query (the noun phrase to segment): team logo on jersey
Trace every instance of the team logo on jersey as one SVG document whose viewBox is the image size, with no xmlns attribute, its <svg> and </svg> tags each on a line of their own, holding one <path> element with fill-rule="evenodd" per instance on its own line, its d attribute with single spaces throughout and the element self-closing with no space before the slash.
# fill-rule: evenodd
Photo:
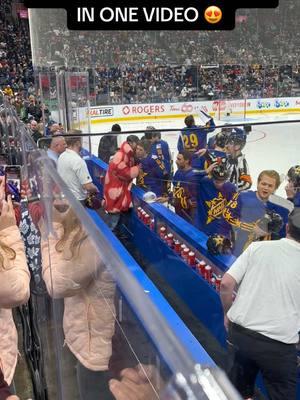
<svg viewBox="0 0 300 400">
<path fill-rule="evenodd" d="M 180 182 L 178 182 L 176 187 L 174 187 L 173 191 L 175 200 L 177 200 L 180 204 L 181 208 L 186 209 L 188 209 L 187 200 L 187 196 L 185 190 L 181 185 L 180 187 Z"/>
<path fill-rule="evenodd" d="M 140 172 L 137 178 L 137 185 L 141 187 L 145 187 L 145 183 L 144 179 L 148 174 L 149 173 L 142 171 L 144 170 L 140 170 Z"/>
<path fill-rule="evenodd" d="M 226 197 L 225 199 L 220 191 L 217 197 L 209 201 L 205 201 L 206 204 L 208 208 L 208 214 L 207 212 L 208 217 L 206 223 L 207 224 L 208 224 L 214 220 L 220 218 L 227 203 Z"/>
</svg>

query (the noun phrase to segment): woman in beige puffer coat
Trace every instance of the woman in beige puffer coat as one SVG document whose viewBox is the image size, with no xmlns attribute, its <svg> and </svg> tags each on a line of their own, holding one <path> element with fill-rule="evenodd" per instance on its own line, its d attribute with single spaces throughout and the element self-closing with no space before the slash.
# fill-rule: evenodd
<svg viewBox="0 0 300 400">
<path fill-rule="evenodd" d="M 114 398 L 109 391 L 108 382 L 110 377 L 108 373 L 108 364 L 112 351 L 111 339 L 114 333 L 114 298 L 115 286 L 113 281 L 98 253 L 73 211 L 70 210 L 63 214 L 54 211 L 54 228 L 57 238 L 50 234 L 47 241 L 42 240 L 43 277 L 50 295 L 54 298 L 64 298 L 64 311 L 63 326 L 65 338 L 65 342 L 78 361 L 77 368 L 77 376 L 80 398 L 86 400 L 105 400 Z"/>
<path fill-rule="evenodd" d="M 5 380 L 9 386 L 13 379 L 18 356 L 18 338 L 16 329 L 12 315 L 12 309 L 27 302 L 30 294 L 30 274 L 27 265 L 24 246 L 19 230 L 16 224 L 15 213 L 11 199 L 9 197 L 8 201 L 2 200 L 2 206 L 0 220 L 0 368 L 2 369 Z M 3 186 L 1 182 L 0 187 L 0 193 Z"/>
</svg>

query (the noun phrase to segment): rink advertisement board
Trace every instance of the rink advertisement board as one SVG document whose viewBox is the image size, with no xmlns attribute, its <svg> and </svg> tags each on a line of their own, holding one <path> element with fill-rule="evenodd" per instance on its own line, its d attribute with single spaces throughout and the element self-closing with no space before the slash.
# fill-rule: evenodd
<svg viewBox="0 0 300 400">
<path fill-rule="evenodd" d="M 227 112 L 235 116 L 244 116 L 250 114 L 277 113 L 287 113 L 300 112 L 300 98 L 265 98 L 263 99 L 220 100 L 197 102 L 163 103 L 157 104 L 136 104 L 118 105 L 95 107 L 91 107 L 89 113 L 89 117 L 92 123 L 138 120 L 165 119 L 182 118 L 190 113 L 196 115 L 202 110 L 217 119 L 221 119 Z M 88 112 L 85 108 L 83 114 Z"/>
<path fill-rule="evenodd" d="M 238 8 L 272 8 L 278 7 L 279 0 L 243 0 L 242 3 L 238 0 L 231 0 L 230 2 L 225 0 L 206 0 L 190 0 L 187 2 L 180 0 L 153 0 L 148 5 L 137 0 L 129 0 L 125 3 L 120 0 L 115 0 L 107 4 L 101 5 L 97 0 L 77 0 L 76 2 L 50 1 L 45 0 L 42 7 L 40 1 L 34 0 L 25 0 L 25 5 L 30 8 L 66 8 L 67 14 L 67 25 L 69 30 L 188 30 L 230 30 L 235 28 L 235 13 Z"/>
</svg>

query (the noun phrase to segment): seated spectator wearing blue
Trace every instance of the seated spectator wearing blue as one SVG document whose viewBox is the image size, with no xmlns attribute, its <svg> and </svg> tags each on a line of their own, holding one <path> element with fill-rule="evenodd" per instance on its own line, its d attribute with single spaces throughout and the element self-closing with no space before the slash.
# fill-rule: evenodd
<svg viewBox="0 0 300 400">
<path fill-rule="evenodd" d="M 191 163 L 192 159 L 192 155 L 189 151 L 184 151 L 177 154 L 176 164 L 178 168 L 174 175 L 173 180 L 173 184 L 172 203 L 175 208 L 176 214 L 180 216 L 190 223 L 194 225 L 195 224 L 197 201 L 197 194 L 195 178 L 195 173 L 192 168 Z"/>
<path fill-rule="evenodd" d="M 47 154 L 50 159 L 54 161 L 55 165 L 55 167 L 57 166 L 57 162 L 60 155 L 65 151 L 67 146 L 65 138 L 62 136 L 54 136 L 51 140 L 50 145 L 47 151 Z"/>
<path fill-rule="evenodd" d="M 111 157 L 115 154 L 118 149 L 117 135 L 115 134 L 121 132 L 121 128 L 119 124 L 114 124 L 112 127 L 110 132 L 109 132 L 100 138 L 98 149 L 98 158 L 99 158 L 103 161 L 108 164 L 110 160 Z"/>
<path fill-rule="evenodd" d="M 209 236 L 216 233 L 221 234 L 225 236 L 229 236 L 231 231 L 231 226 L 223 217 L 223 212 L 226 206 L 233 198 L 237 191 L 235 185 L 228 181 L 229 173 L 225 164 L 213 163 L 206 170 L 197 172 L 196 178 L 197 186 L 197 216 L 196 226 L 202 231 Z"/>
<path fill-rule="evenodd" d="M 62 126 L 58 123 L 52 120 L 47 124 L 45 131 L 45 136 L 53 136 L 58 134 L 62 134 Z"/>
<path fill-rule="evenodd" d="M 252 184 L 252 179 L 250 175 L 249 167 L 244 154 L 242 152 L 243 148 L 245 147 L 247 138 L 247 134 L 244 129 L 234 127 L 229 135 L 226 143 L 227 157 L 227 167 L 230 172 L 229 180 L 237 186 L 238 191 L 247 190 L 251 188 Z"/>
<path fill-rule="evenodd" d="M 136 153 L 136 157 L 140 162 L 140 169 L 139 174 L 137 178 L 137 186 L 141 187 L 147 191 L 151 191 L 155 193 L 157 197 L 167 197 L 166 170 L 163 161 L 160 160 L 157 155 L 151 154 L 151 142 L 145 138 L 137 142 Z"/>
<path fill-rule="evenodd" d="M 258 175 L 257 191 L 243 191 L 235 195 L 232 200 L 228 204 L 223 212 L 223 216 L 230 225 L 231 223 L 234 242 L 233 255 L 238 256 L 254 241 L 276 239 L 285 237 L 285 226 L 288 220 L 289 210 L 281 205 L 275 203 L 276 197 L 274 195 L 274 202 L 270 200 L 270 196 L 276 191 L 280 184 L 280 176 L 275 170 L 264 170 Z M 260 226 L 260 222 L 268 211 L 272 211 L 280 215 L 283 221 L 283 225 L 279 233 L 275 235 L 270 233 Z"/>
<path fill-rule="evenodd" d="M 287 176 L 288 178 L 288 183 L 285 188 L 288 200 L 289 200 L 293 203 L 295 207 L 300 207 L 300 165 L 295 165 L 289 169 Z"/>
<path fill-rule="evenodd" d="M 206 148 L 207 142 L 207 137 L 208 133 L 213 132 L 215 128 L 214 120 L 209 116 L 201 111 L 201 116 L 203 116 L 204 126 L 196 126 L 194 116 L 192 115 L 187 116 L 184 120 L 186 127 L 182 129 L 177 145 L 178 152 L 185 150 L 190 152 L 195 155 L 195 160 L 197 160 L 195 153 L 201 149 Z M 192 167 L 194 162 L 192 161 Z"/>
</svg>

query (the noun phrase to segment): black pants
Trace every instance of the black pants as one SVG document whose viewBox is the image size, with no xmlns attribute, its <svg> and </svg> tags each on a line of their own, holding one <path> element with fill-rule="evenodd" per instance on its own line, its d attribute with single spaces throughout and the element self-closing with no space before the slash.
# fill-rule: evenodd
<svg viewBox="0 0 300 400">
<path fill-rule="evenodd" d="M 115 398 L 110 391 L 108 383 L 111 377 L 108 371 L 93 371 L 86 368 L 78 361 L 77 366 L 77 379 L 79 388 L 80 398 L 82 400 L 112 400 Z"/>
<path fill-rule="evenodd" d="M 270 400 L 296 400 L 297 368 L 297 359 L 296 346 L 292 344 L 286 344 L 272 339 L 253 331 L 247 329 L 235 324 L 230 324 L 228 340 L 229 342 L 229 351 L 232 355 L 232 365 L 229 371 L 229 377 L 234 385 L 244 398 L 253 397 L 256 377 L 259 371 L 262 373 L 265 386 Z"/>
</svg>

